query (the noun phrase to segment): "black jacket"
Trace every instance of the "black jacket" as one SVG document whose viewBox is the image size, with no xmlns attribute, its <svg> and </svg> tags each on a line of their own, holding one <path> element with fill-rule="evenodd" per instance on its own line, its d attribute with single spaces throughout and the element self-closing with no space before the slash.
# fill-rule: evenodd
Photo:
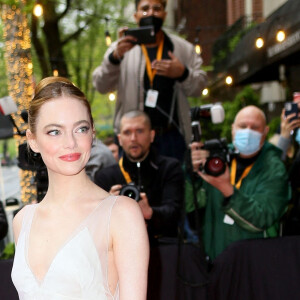
<svg viewBox="0 0 300 300">
<path fill-rule="evenodd" d="M 151 151 L 145 160 L 141 162 L 140 171 L 140 180 L 142 188 L 142 192 L 146 193 L 149 203 L 153 210 L 152 219 L 147 221 L 147 226 L 150 242 L 154 238 L 163 236 L 166 237 L 176 237 L 178 232 L 178 225 L 184 194 L 184 175 L 179 161 L 173 158 L 161 156 Z M 113 185 L 120 184 L 126 185 L 126 181 L 120 169 L 119 165 L 115 165 L 99 170 L 95 175 L 95 183 L 108 192 Z M 138 186 L 138 170 L 136 164 L 128 160 L 124 154 L 123 159 L 123 167 L 129 174 L 133 182 Z"/>
<path fill-rule="evenodd" d="M 8 231 L 8 224 L 5 211 L 2 203 L 0 199 L 0 240 L 4 238 L 6 235 Z"/>
</svg>

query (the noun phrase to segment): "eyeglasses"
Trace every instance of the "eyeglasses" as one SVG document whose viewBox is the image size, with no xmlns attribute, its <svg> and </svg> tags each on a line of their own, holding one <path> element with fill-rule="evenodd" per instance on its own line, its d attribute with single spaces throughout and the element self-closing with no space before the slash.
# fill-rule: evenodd
<svg viewBox="0 0 300 300">
<path fill-rule="evenodd" d="M 145 5 L 140 7 L 139 10 L 140 11 L 142 11 L 143 15 L 147 15 L 149 12 L 151 8 L 154 14 L 156 13 L 157 14 L 162 12 L 163 10 L 164 12 L 164 6 L 160 4 L 155 4 L 151 6 L 147 4 Z"/>
</svg>

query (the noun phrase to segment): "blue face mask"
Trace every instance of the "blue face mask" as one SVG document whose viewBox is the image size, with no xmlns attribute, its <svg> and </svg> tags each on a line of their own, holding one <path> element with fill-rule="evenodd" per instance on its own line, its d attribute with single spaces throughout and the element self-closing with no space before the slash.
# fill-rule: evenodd
<svg viewBox="0 0 300 300">
<path fill-rule="evenodd" d="M 247 128 L 245 129 L 240 129 L 235 131 L 235 135 L 233 143 L 234 145 L 240 153 L 240 154 L 247 155 L 251 155 L 260 150 L 260 143 L 262 136 L 262 134 L 256 131 Z"/>
<path fill-rule="evenodd" d="M 300 145 L 300 130 L 299 127 L 296 133 L 295 139 L 298 144 Z"/>
</svg>

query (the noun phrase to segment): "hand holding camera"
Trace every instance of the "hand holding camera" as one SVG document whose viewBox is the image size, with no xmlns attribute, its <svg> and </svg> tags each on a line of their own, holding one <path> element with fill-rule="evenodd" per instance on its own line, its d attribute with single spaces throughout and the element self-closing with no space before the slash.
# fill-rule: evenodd
<svg viewBox="0 0 300 300">
<path fill-rule="evenodd" d="M 213 176 L 218 176 L 224 173 L 226 168 L 226 164 L 230 161 L 230 154 L 229 150 L 227 146 L 226 139 L 222 138 L 223 139 L 212 139 L 207 141 L 202 144 L 198 144 L 198 147 L 203 150 L 206 150 L 206 152 L 200 152 L 196 153 L 192 151 L 192 162 L 194 157 L 198 155 L 202 157 L 202 160 L 206 154 L 205 162 L 203 166 L 203 160 L 201 161 L 200 166 L 200 170 L 205 172 L 207 174 Z M 201 137 L 201 130 L 199 121 L 193 121 L 191 125 L 192 125 L 193 140 L 195 142 L 199 142 Z M 195 169 L 195 163 L 193 162 L 194 171 Z"/>
<path fill-rule="evenodd" d="M 131 183 L 123 185 L 118 184 L 111 187 L 110 192 L 111 194 L 118 195 L 123 195 L 133 199 L 133 200 L 137 201 L 140 207 L 145 220 L 151 219 L 153 212 L 152 208 L 149 204 L 148 199 L 146 193 L 142 192 L 140 187 L 131 182 Z"/>
</svg>

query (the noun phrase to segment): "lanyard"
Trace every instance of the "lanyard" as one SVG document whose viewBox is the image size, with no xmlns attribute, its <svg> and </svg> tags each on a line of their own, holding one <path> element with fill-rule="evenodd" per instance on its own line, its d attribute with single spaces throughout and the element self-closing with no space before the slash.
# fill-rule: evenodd
<svg viewBox="0 0 300 300">
<path fill-rule="evenodd" d="M 240 188 L 242 181 L 249 173 L 254 164 L 253 162 L 251 165 L 247 166 L 243 172 L 241 177 L 237 183 L 235 184 L 236 173 L 237 167 L 237 163 L 236 159 L 234 159 L 232 160 L 231 173 L 231 184 L 234 185 L 238 190 Z"/>
<path fill-rule="evenodd" d="M 153 84 L 154 79 L 156 72 L 155 68 L 154 71 L 151 66 L 151 62 L 146 48 L 144 44 L 141 45 L 141 46 L 146 62 L 146 64 L 147 74 L 149 78 L 151 90 L 153 86 Z M 157 60 L 161 60 L 163 51 L 164 39 L 162 36 L 159 41 L 159 44 L 156 57 Z"/>
<path fill-rule="evenodd" d="M 121 157 L 119 161 L 119 166 L 124 177 L 127 183 L 128 183 L 132 182 L 131 178 L 128 172 L 126 171 L 125 170 L 123 166 L 123 157 Z"/>
</svg>

